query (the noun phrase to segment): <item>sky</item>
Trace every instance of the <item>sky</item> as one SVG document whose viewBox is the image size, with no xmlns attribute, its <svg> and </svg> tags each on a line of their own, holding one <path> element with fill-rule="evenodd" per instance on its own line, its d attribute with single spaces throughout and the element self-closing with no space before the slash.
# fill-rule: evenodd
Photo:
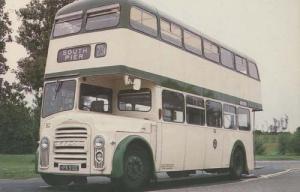
<svg viewBox="0 0 300 192">
<path fill-rule="evenodd" d="M 300 126 L 300 19 L 300 0 L 184 0 L 151 0 L 150 2 L 159 9 L 165 12 L 224 44 L 247 55 L 256 60 L 260 71 L 262 87 L 262 96 L 264 111 L 257 114 L 256 128 L 266 130 L 274 118 L 282 118 L 286 113 L 289 117 L 289 131 L 293 131 Z M 22 57 L 26 56 L 26 51 L 19 45 L 13 42 L 8 44 L 6 56 L 11 69 L 15 69 L 17 61 Z M 13 22 L 14 34 L 16 34 L 17 28 L 20 23 L 14 13 L 16 9 L 24 6 L 30 0 L 6 0 L 7 4 L 7 9 L 10 13 Z M 10 81 L 16 81 L 15 76 L 10 73 L 5 77 Z"/>
</svg>

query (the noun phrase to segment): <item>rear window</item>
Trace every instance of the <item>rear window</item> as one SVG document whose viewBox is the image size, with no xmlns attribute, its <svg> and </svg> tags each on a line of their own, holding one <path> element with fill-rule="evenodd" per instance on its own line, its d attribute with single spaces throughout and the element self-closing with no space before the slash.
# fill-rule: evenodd
<svg viewBox="0 0 300 192">
<path fill-rule="evenodd" d="M 82 12 L 76 12 L 78 13 L 74 13 L 65 15 L 58 16 L 55 21 L 55 24 L 53 32 L 53 36 L 56 37 L 72 34 L 74 34 L 80 32 L 82 25 L 83 20 L 83 16 Z"/>
<path fill-rule="evenodd" d="M 113 27 L 117 25 L 118 25 L 120 17 L 120 6 L 119 4 L 115 4 L 115 5 L 106 6 L 89 10 L 88 9 L 87 16 L 86 30 L 93 30 L 106 28 Z"/>
</svg>

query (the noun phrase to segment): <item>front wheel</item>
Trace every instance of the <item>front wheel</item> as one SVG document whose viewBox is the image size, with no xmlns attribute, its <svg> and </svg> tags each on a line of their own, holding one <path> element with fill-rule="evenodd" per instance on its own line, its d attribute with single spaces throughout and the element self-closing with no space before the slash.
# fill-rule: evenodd
<svg viewBox="0 0 300 192">
<path fill-rule="evenodd" d="M 139 147 L 131 147 L 126 153 L 124 160 L 124 174 L 121 178 L 115 179 L 112 180 L 115 188 L 124 191 L 125 188 L 128 191 L 135 191 L 140 189 L 149 183 L 151 176 L 151 164 L 150 157 L 146 152 L 146 151 Z"/>
<path fill-rule="evenodd" d="M 56 187 L 61 186 L 66 186 L 70 184 L 72 182 L 72 178 L 70 177 L 58 175 L 46 174 L 41 174 L 42 179 L 49 185 L 52 186 Z"/>
<path fill-rule="evenodd" d="M 245 163 L 245 157 L 243 151 L 239 149 L 236 149 L 234 153 L 231 160 L 230 170 L 230 174 L 234 179 L 238 179 L 241 178 L 244 171 Z"/>
</svg>

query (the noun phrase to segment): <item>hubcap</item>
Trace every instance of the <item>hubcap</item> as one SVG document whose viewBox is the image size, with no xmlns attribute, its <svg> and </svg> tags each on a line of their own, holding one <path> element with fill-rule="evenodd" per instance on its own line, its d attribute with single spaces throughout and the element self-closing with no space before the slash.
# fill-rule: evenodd
<svg viewBox="0 0 300 192">
<path fill-rule="evenodd" d="M 144 167 L 143 162 L 141 158 L 136 156 L 131 156 L 128 158 L 127 165 L 127 174 L 130 179 L 134 181 L 141 179 L 144 177 Z"/>
</svg>

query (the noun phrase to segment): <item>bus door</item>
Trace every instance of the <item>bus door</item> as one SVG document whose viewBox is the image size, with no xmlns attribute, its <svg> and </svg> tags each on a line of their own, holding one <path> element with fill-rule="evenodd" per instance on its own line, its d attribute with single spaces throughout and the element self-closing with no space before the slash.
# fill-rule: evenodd
<svg viewBox="0 0 300 192">
<path fill-rule="evenodd" d="M 222 121 L 222 104 L 218 102 L 207 100 L 206 103 L 206 122 L 208 127 L 206 132 L 207 138 L 206 146 L 205 161 L 205 168 L 210 169 L 217 168 L 221 168 L 222 166 L 223 150 L 223 145 L 224 131 L 222 127 L 223 122 Z"/>
<path fill-rule="evenodd" d="M 187 131 L 184 123 L 185 121 L 185 109 L 184 96 L 183 94 L 167 90 L 162 90 L 162 110 L 161 117 L 162 121 L 160 129 L 158 132 L 161 136 L 161 156 L 160 171 L 176 171 L 183 170 L 184 166 L 185 151 L 186 141 L 186 135 Z"/>
</svg>

